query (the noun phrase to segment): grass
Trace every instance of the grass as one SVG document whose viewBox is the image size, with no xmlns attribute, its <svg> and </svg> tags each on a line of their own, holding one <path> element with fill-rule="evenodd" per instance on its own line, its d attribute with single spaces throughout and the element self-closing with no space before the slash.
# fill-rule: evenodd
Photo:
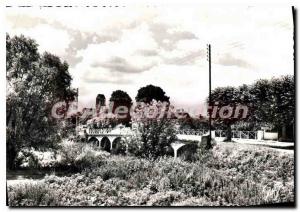
<svg viewBox="0 0 300 212">
<path fill-rule="evenodd" d="M 40 183 L 28 185 L 18 185 L 10 186 L 8 190 L 9 206 L 34 205 L 77 206 L 130 206 L 134 205 L 145 206 L 208 206 L 255 205 L 290 202 L 294 202 L 294 160 L 292 154 L 285 154 L 275 150 L 249 145 L 239 145 L 231 143 L 216 144 L 212 150 L 204 155 L 196 162 L 187 162 L 171 158 L 163 157 L 156 160 L 149 160 L 126 156 L 116 156 L 102 157 L 99 165 L 92 168 L 87 168 L 80 173 L 67 177 L 48 176 Z"/>
</svg>

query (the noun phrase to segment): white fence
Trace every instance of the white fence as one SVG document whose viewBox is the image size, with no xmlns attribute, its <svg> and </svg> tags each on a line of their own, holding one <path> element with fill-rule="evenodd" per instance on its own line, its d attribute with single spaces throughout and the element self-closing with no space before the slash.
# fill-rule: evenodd
<svg viewBox="0 0 300 212">
<path fill-rule="evenodd" d="M 232 131 L 231 133 L 232 138 L 243 139 L 257 139 L 257 131 Z M 223 130 L 216 130 L 215 133 L 215 137 L 219 137 L 218 138 L 222 137 L 226 137 L 227 131 Z"/>
</svg>

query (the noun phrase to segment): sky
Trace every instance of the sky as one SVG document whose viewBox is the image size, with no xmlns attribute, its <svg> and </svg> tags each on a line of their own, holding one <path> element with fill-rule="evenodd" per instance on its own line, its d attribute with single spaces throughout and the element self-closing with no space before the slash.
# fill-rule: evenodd
<svg viewBox="0 0 300 212">
<path fill-rule="evenodd" d="M 73 78 L 72 86 L 79 89 L 79 101 L 86 106 L 94 106 L 97 93 L 105 94 L 107 101 L 114 90 L 124 90 L 134 99 L 139 88 L 151 84 L 161 87 L 170 98 L 171 103 L 177 107 L 197 113 L 202 112 L 202 107 L 208 95 L 208 63 L 206 53 L 206 45 L 211 43 L 212 71 L 212 88 L 223 86 L 238 86 L 244 84 L 250 84 L 259 79 L 275 77 L 287 74 L 293 75 L 293 23 L 291 7 L 230 7 L 199 6 L 174 6 L 123 7 L 73 8 L 6 8 L 6 30 L 11 36 L 23 34 L 36 40 L 39 45 L 39 52 L 47 51 L 60 57 L 70 65 L 69 71 Z"/>
</svg>

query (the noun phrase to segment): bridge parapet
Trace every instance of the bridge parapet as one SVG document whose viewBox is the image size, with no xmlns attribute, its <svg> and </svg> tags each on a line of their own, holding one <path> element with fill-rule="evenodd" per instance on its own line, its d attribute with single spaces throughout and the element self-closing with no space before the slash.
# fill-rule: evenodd
<svg viewBox="0 0 300 212">
<path fill-rule="evenodd" d="M 191 135 L 202 136 L 206 134 L 207 132 L 208 134 L 208 130 L 199 130 L 185 129 L 181 129 L 183 130 L 178 130 L 178 133 L 176 134 L 183 135 Z"/>
<path fill-rule="evenodd" d="M 92 128 L 90 129 L 88 129 L 87 132 L 88 135 L 97 135 L 112 134 L 117 134 L 119 133 L 114 133 L 116 132 L 112 133 L 111 131 L 113 130 L 105 128 L 100 129 L 96 129 Z"/>
</svg>

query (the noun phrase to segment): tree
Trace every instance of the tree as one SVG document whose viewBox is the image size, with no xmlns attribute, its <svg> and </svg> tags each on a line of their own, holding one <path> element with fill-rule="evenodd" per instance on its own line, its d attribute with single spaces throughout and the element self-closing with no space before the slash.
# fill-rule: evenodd
<svg viewBox="0 0 300 212">
<path fill-rule="evenodd" d="M 161 102 L 153 101 L 146 105 L 145 103 L 138 105 L 134 110 L 135 113 L 132 118 L 132 128 L 135 132 L 132 137 L 129 138 L 127 142 L 128 148 L 128 152 L 133 154 L 137 156 L 149 158 L 156 158 L 160 156 L 163 156 L 172 152 L 171 149 L 170 144 L 176 140 L 176 131 L 174 122 L 167 118 L 167 114 L 168 112 Z"/>
<path fill-rule="evenodd" d="M 138 90 L 138 93 L 135 99 L 136 99 L 137 102 L 139 102 L 149 103 L 153 100 L 155 100 L 163 102 L 169 102 L 169 98 L 171 97 L 166 96 L 165 93 L 162 88 L 156 86 L 150 85 L 146 85 L 148 86 L 143 87 Z"/>
<path fill-rule="evenodd" d="M 295 119 L 295 89 L 294 76 L 287 75 L 280 78 L 273 78 L 270 83 L 271 83 L 272 98 L 271 111 L 270 117 L 271 121 L 275 124 L 279 131 L 281 130 L 281 137 L 283 140 L 287 139 L 287 128 L 291 127 L 293 132 L 293 127 Z"/>
<path fill-rule="evenodd" d="M 292 128 L 295 120 L 295 89 L 294 76 L 287 75 L 279 78 L 273 78 L 270 80 L 259 80 L 253 84 L 251 91 L 250 91 L 253 98 L 253 112 L 252 116 L 255 121 L 262 124 L 265 123 L 269 123 L 273 125 L 279 131 L 281 131 L 281 135 L 282 139 L 286 139 L 287 136 L 286 133 L 287 128 Z"/>
<path fill-rule="evenodd" d="M 105 106 L 105 103 L 106 99 L 104 95 L 102 94 L 98 94 L 96 98 L 96 109 L 99 109 L 99 107 L 104 106 Z"/>
<path fill-rule="evenodd" d="M 52 146 L 59 138 L 58 130 L 60 129 L 57 121 L 51 117 L 51 110 L 53 105 L 58 101 L 63 101 L 68 102 L 73 100 L 75 93 L 70 87 L 71 77 L 68 72 L 68 66 L 66 62 L 61 62 L 59 58 L 53 55 L 46 53 L 41 56 L 38 52 L 38 45 L 34 40 L 23 36 L 10 37 L 7 33 L 6 40 L 6 77 L 7 81 L 6 88 L 7 92 L 6 99 L 7 154 L 8 157 L 7 164 L 11 168 L 15 168 L 15 158 L 19 150 L 24 147 L 31 147 Z"/>
<path fill-rule="evenodd" d="M 113 91 L 112 93 L 109 101 L 112 102 L 119 102 L 128 103 L 132 103 L 132 100 L 130 96 L 124 91 L 120 90 L 115 90 L 117 91 Z"/>
<path fill-rule="evenodd" d="M 225 126 L 226 128 L 226 136 L 225 141 L 231 141 L 232 135 L 232 130 L 231 128 L 232 124 L 239 120 L 239 117 L 235 117 L 232 115 L 227 114 L 229 113 L 233 113 L 235 109 L 240 103 L 240 99 L 238 90 L 234 87 L 229 86 L 227 87 L 221 87 L 217 88 L 212 91 L 211 96 L 212 107 L 217 108 L 217 109 L 214 115 L 212 108 L 208 112 L 213 114 L 211 115 L 216 117 L 212 117 L 212 120 L 215 122 Z M 224 110 L 225 107 L 229 108 L 227 109 L 229 110 Z M 208 104 L 209 103 L 209 99 L 207 99 Z M 231 112 L 230 111 L 231 109 L 233 111 Z"/>
<path fill-rule="evenodd" d="M 271 86 L 269 80 L 263 79 L 257 81 L 251 86 L 250 91 L 250 95 L 252 96 L 253 108 L 253 113 L 251 114 L 251 118 L 253 122 L 257 122 L 261 124 L 271 122 L 269 111 L 270 108 L 269 108 L 271 101 L 270 97 L 272 96 L 271 93 Z"/>
<path fill-rule="evenodd" d="M 131 118 L 130 115 L 130 109 L 132 105 L 132 100 L 130 96 L 124 91 L 120 90 L 117 90 L 112 92 L 111 96 L 109 101 L 114 104 L 111 106 L 113 107 L 112 110 L 113 113 L 121 113 L 119 114 L 115 114 L 118 115 L 123 118 L 119 118 L 120 122 L 124 124 L 129 124 Z M 124 107 L 127 108 L 127 111 L 124 111 Z M 117 108 L 121 109 L 118 111 L 116 111 Z"/>
<path fill-rule="evenodd" d="M 214 104 L 218 103 L 217 115 L 214 121 L 227 126 L 227 136 L 226 140 L 230 140 L 231 136 L 231 125 L 238 122 L 246 122 L 251 123 L 252 126 L 259 126 L 270 125 L 277 129 L 281 134 L 281 139 L 286 139 L 287 129 L 294 134 L 295 108 L 295 91 L 294 76 L 287 75 L 279 78 L 273 78 L 270 80 L 262 79 L 257 81 L 251 85 L 243 85 L 237 88 L 231 87 L 216 88 L 212 93 L 212 101 Z M 223 119 L 218 114 L 222 106 L 231 106 L 236 113 L 238 105 L 246 106 L 248 109 L 248 116 L 242 119 L 233 116 Z"/>
</svg>

